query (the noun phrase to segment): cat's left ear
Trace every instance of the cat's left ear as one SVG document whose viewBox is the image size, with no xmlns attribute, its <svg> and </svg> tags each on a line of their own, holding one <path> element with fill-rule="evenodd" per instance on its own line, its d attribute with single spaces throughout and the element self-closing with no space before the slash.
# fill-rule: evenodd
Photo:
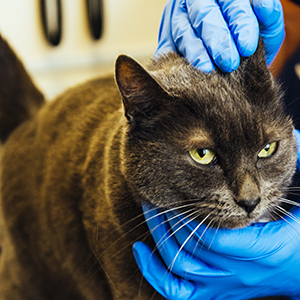
<svg viewBox="0 0 300 300">
<path fill-rule="evenodd" d="M 115 71 L 116 81 L 120 92 L 122 96 L 126 116 L 128 120 L 141 116 L 142 117 L 152 115 L 153 110 L 157 109 L 160 105 L 159 100 L 162 95 L 166 93 L 150 74 L 137 62 L 128 56 L 124 55 L 120 55 L 116 60 Z"/>
</svg>

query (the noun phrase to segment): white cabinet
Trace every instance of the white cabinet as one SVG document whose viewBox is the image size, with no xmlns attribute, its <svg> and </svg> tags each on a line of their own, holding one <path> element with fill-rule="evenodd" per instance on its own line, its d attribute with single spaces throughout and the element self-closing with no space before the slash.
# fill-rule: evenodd
<svg viewBox="0 0 300 300">
<path fill-rule="evenodd" d="M 103 34 L 100 40 L 94 40 L 89 29 L 87 14 L 86 0 L 61 0 L 62 10 L 62 37 L 58 46 L 52 46 L 46 41 L 42 27 L 40 0 L 0 0 L 0 32 L 11 44 L 20 56 L 38 85 L 49 99 L 67 87 L 91 77 L 113 71 L 115 58 L 121 53 L 126 53 L 140 61 L 152 56 L 155 50 L 160 20 L 165 2 L 164 0 L 103 0 Z"/>
</svg>

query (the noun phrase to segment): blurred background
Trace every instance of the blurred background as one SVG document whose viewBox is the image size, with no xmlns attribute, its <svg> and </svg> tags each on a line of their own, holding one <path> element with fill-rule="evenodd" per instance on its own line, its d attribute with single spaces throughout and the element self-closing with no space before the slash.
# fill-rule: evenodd
<svg viewBox="0 0 300 300">
<path fill-rule="evenodd" d="M 158 30 L 165 0 L 20 0 L 0 0 L 0 32 L 8 41 L 22 60 L 37 85 L 45 94 L 47 99 L 51 99 L 68 87 L 81 82 L 89 78 L 114 72 L 114 62 L 118 54 L 126 53 L 142 63 L 148 58 L 153 56 L 156 47 Z"/>
</svg>

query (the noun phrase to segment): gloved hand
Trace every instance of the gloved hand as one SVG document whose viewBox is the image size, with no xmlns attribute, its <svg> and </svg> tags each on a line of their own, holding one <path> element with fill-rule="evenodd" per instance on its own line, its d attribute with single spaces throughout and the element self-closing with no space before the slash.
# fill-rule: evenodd
<svg viewBox="0 0 300 300">
<path fill-rule="evenodd" d="M 136 260 L 141 271 L 149 283 L 162 295 L 167 299 L 196 300 L 246 299 L 274 295 L 286 295 L 295 300 L 300 298 L 300 208 L 295 206 L 284 219 L 274 222 L 254 224 L 246 228 L 230 230 L 209 228 L 193 221 L 188 221 L 179 215 L 169 212 L 161 213 L 156 209 L 144 205 L 144 213 L 159 253 L 155 252 L 142 242 L 135 243 L 133 249 Z M 298 169 L 300 169 L 300 133 L 295 131 L 298 147 Z"/>
<path fill-rule="evenodd" d="M 284 26 L 282 6 L 279 0 L 252 0 L 252 9 L 250 0 L 168 0 L 165 6 L 162 18 L 159 32 L 158 45 L 156 52 L 156 56 L 174 51 L 182 55 L 197 68 L 208 73 L 215 68 L 214 64 L 225 72 L 230 72 L 234 70 L 238 67 L 240 60 L 240 56 L 249 56 L 254 53 L 257 47 L 259 34 L 259 30 L 266 44 L 267 63 L 270 64 L 279 50 L 284 37 Z"/>
</svg>

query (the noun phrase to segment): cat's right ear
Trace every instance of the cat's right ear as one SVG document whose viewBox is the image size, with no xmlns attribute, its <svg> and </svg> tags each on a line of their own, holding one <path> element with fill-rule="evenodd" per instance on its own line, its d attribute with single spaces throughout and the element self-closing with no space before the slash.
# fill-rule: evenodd
<svg viewBox="0 0 300 300">
<path fill-rule="evenodd" d="M 163 89 L 147 71 L 138 63 L 133 59 L 125 55 L 121 55 L 116 59 L 115 70 L 116 81 L 121 95 L 122 95 L 126 119 L 131 120 L 140 117 L 146 117 L 153 114 L 153 111 L 160 106 L 159 100 L 161 95 L 165 93 Z"/>
</svg>

